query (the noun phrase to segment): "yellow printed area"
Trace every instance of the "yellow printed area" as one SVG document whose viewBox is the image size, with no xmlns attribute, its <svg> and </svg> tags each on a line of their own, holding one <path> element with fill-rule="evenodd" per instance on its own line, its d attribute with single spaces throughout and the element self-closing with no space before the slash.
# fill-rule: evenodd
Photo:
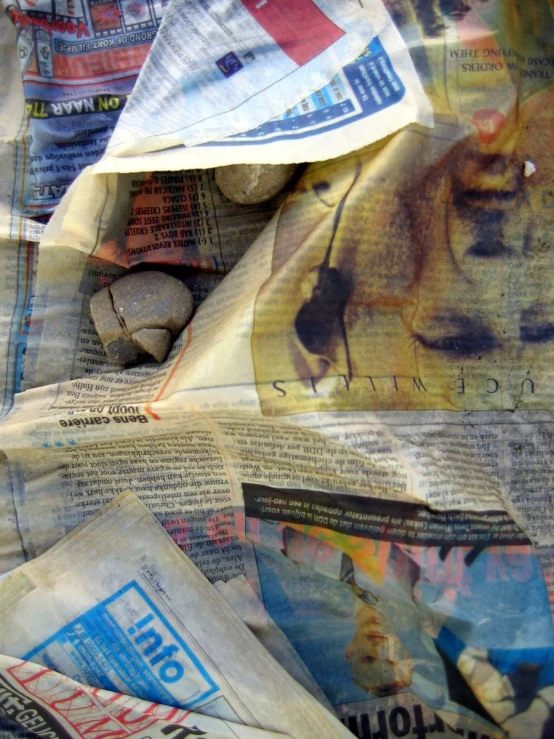
<svg viewBox="0 0 554 739">
<path fill-rule="evenodd" d="M 341 160 L 311 166 L 281 210 L 275 234 L 272 274 L 258 294 L 255 310 L 252 347 L 258 391 L 264 414 L 275 415 L 323 410 L 440 409 L 554 409 L 554 170 L 554 94 L 549 86 L 508 110 L 480 109 L 479 125 L 438 123 L 434 131 L 405 130 L 389 140 Z"/>
</svg>

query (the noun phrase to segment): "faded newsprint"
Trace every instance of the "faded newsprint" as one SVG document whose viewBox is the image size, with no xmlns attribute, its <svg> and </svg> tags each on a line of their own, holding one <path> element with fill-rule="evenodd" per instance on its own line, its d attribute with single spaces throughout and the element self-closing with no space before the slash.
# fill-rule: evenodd
<svg viewBox="0 0 554 739">
<path fill-rule="evenodd" d="M 40 736 L 49 739 L 85 739 L 93 731 L 101 735 L 119 739 L 149 736 L 153 739 L 164 739 L 168 736 L 178 737 L 202 736 L 206 739 L 282 739 L 285 735 L 245 726 L 182 709 L 162 705 L 134 697 L 83 685 L 66 676 L 27 660 L 20 660 L 1 655 L 0 660 L 0 715 L 5 716 L 5 725 L 0 731 L 1 739 L 26 739 Z"/>
<path fill-rule="evenodd" d="M 348 737 L 347 729 L 284 671 L 224 599 L 174 543 L 144 505 L 131 492 L 119 496 L 85 527 L 73 532 L 43 556 L 15 570 L 1 582 L 1 652 L 38 663 L 72 676 L 91 687 L 102 687 L 171 706 L 177 704 L 217 718 L 301 738 L 316 737 Z"/>
<path fill-rule="evenodd" d="M 552 492 L 554 442 L 552 236 L 554 169 L 553 9 L 549 0 L 389 0 L 385 3 L 308 1 L 299 4 L 321 21 L 324 73 L 313 86 L 304 77 L 314 60 L 298 32 L 280 35 L 280 1 L 227 3 L 276 41 L 282 65 L 268 71 L 279 88 L 284 70 L 296 76 L 299 98 L 241 128 L 261 51 L 223 46 L 203 57 L 217 84 L 210 99 L 224 107 L 223 84 L 237 93 L 237 110 L 221 116 L 226 127 L 204 141 L 192 111 L 174 112 L 170 131 L 143 113 L 150 92 L 164 109 L 188 93 L 158 84 L 167 48 L 183 62 L 183 23 L 202 49 L 202 21 L 231 29 L 218 7 L 198 1 L 196 15 L 179 14 L 170 3 L 124 113 L 109 118 L 115 135 L 101 161 L 66 181 L 67 192 L 45 230 L 39 247 L 15 240 L 6 245 L 4 333 L 8 337 L 5 418 L 0 429 L 0 543 L 2 618 L 11 619 L 0 652 L 76 677 L 57 660 L 71 619 L 86 618 L 132 580 L 136 560 L 144 556 L 143 577 L 162 584 L 155 597 L 184 599 L 194 580 L 218 615 L 189 627 L 184 607 L 172 616 L 189 628 L 185 647 L 205 650 L 228 713 L 219 718 L 294 736 L 348 731 L 361 738 L 452 736 L 548 739 L 554 724 L 554 548 Z M 175 273 L 192 288 L 198 308 L 164 363 L 122 369 L 109 364 L 91 320 L 90 296 L 126 272 L 147 266 Z M 91 517 L 129 488 L 122 510 L 137 510 L 155 539 L 170 545 L 151 513 L 184 554 L 170 554 L 191 575 L 169 585 L 147 564 L 152 553 L 114 524 L 109 547 L 80 551 L 87 527 L 58 547 L 80 525 L 119 518 L 117 503 L 99 518 Z M 266 204 L 242 209 L 220 195 L 211 167 L 234 162 L 301 162 L 287 193 Z M 79 6 L 88 30 L 93 16 L 102 40 L 130 36 L 122 26 L 145 5 L 153 24 L 154 5 L 115 2 Z M 22 77 L 41 76 L 35 51 L 56 12 L 26 7 L 11 12 L 21 44 L 32 26 L 34 56 Z M 279 674 L 292 695 L 282 715 L 259 714 L 258 697 L 269 712 Z M 176 709 L 201 710 L 181 696 L 140 695 Z M 45 118 L 41 125 L 58 155 L 62 138 Z M 194 631 L 212 627 L 222 636 L 211 646 Z M 97 689 L 126 692 L 101 673 Z M 33 214 L 31 199 L 18 215 L 21 228 Z M 263 662 L 267 692 L 253 688 Z M 247 642 L 222 637 L 231 623 Z M 73 52 L 54 41 L 65 63 Z M 259 661 L 240 652 L 246 642 Z M 242 673 L 227 679 L 227 664 Z"/>
</svg>

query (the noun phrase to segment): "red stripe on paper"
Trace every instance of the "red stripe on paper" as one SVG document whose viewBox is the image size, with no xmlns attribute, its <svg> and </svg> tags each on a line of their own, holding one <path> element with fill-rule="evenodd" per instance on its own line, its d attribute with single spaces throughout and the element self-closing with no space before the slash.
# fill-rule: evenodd
<svg viewBox="0 0 554 739">
<path fill-rule="evenodd" d="M 286 55 L 301 67 L 328 48 L 345 34 L 343 30 L 332 22 L 315 4 L 312 0 L 241 0 L 244 6 L 259 24 L 275 41 Z"/>
</svg>

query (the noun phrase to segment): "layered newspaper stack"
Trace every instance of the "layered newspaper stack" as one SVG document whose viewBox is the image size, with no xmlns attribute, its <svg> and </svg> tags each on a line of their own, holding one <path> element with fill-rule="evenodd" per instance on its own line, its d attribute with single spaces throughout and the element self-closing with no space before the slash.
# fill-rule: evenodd
<svg viewBox="0 0 554 739">
<path fill-rule="evenodd" d="M 7 736 L 80 737 L 332 737 L 550 737 L 554 723 L 554 632 L 552 618 L 553 289 L 551 280 L 554 185 L 553 13 L 550 0 L 307 0 L 200 0 L 6 0 L 0 27 L 0 144 L 3 164 L 0 182 L 0 399 L 0 568 L 0 706 Z M 109 363 L 90 317 L 90 297 L 133 267 L 147 266 L 177 273 L 193 291 L 198 309 L 164 363 L 121 369 Z M 236 163 L 299 163 L 299 171 L 288 192 L 266 203 L 244 207 L 226 200 L 215 184 L 213 168 Z"/>
</svg>

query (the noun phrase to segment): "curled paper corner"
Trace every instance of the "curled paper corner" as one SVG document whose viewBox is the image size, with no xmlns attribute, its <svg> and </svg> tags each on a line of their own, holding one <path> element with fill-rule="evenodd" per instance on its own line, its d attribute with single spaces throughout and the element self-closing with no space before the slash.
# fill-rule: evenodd
<svg viewBox="0 0 554 739">
<path fill-rule="evenodd" d="M 525 160 L 524 165 L 523 172 L 525 177 L 529 177 L 533 175 L 537 170 L 537 168 L 535 164 L 530 160 Z"/>
</svg>

